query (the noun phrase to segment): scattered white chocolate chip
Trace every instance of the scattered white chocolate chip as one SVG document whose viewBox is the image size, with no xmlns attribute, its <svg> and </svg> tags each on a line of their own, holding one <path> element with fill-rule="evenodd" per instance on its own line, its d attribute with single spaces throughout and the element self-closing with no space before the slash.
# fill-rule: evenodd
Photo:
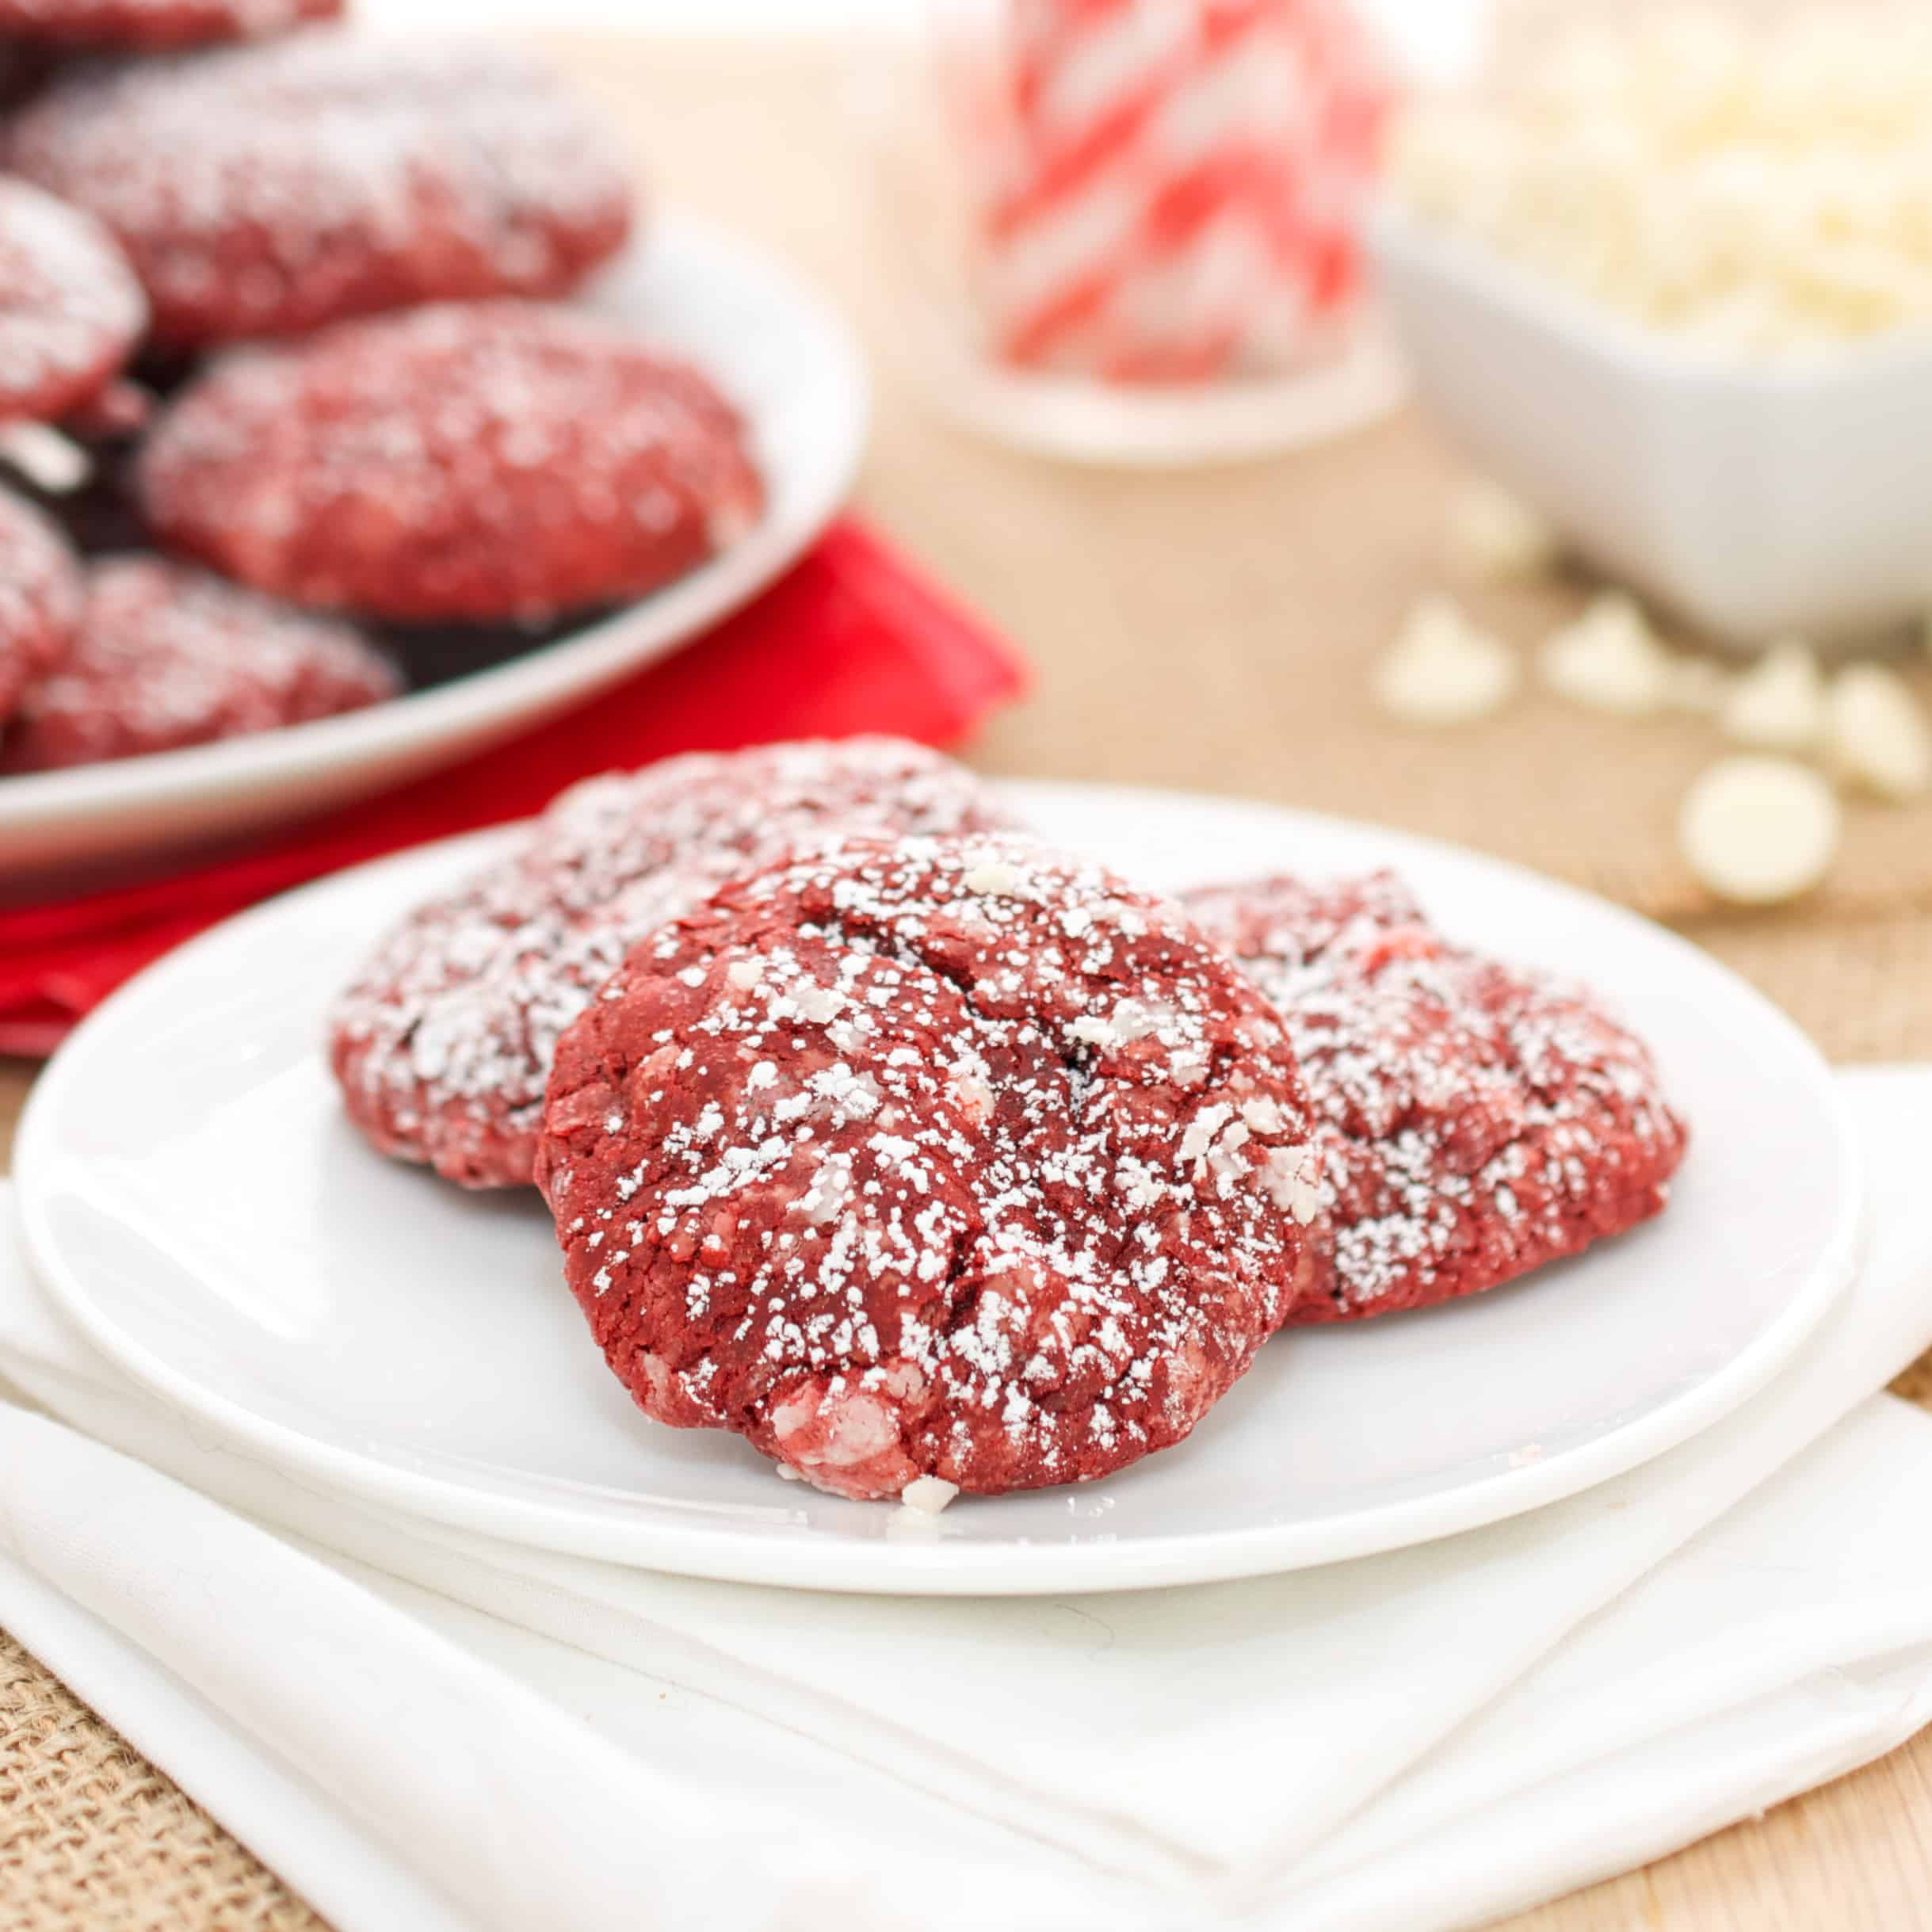
<svg viewBox="0 0 1932 1932">
<path fill-rule="evenodd" d="M 1498 639 L 1474 626 L 1453 600 L 1437 595 L 1422 599 L 1411 611 L 1398 636 L 1374 668 L 1375 696 L 1384 710 L 1404 722 L 1427 727 L 1473 722 L 1498 710 L 1514 692 L 1520 674 L 1515 654 Z"/>
<path fill-rule="evenodd" d="M 1524 502 L 1489 480 L 1478 478 L 1464 483 L 1452 506 L 1450 527 L 1452 550 L 1457 560 L 1482 582 L 1500 582 L 1529 579 L 1548 571 L 1556 561 L 1560 547 L 1554 529 Z"/>
<path fill-rule="evenodd" d="M 1875 663 L 1848 666 L 1834 678 L 1827 698 L 1826 750 L 1829 762 L 1842 779 L 1888 800 L 1903 801 L 1923 796 L 1932 786 L 1932 731 L 1910 689 L 1896 674 Z"/>
<path fill-rule="evenodd" d="M 1704 772 L 1686 796 L 1679 815 L 1678 835 L 1682 854 L 1700 882 L 1720 898 L 1742 904 L 1771 904 L 1794 898 L 1819 883 L 1835 853 L 1840 832 L 1840 808 L 1829 785 L 1817 773 L 1788 758 L 1747 755 L 1727 758 Z"/>
<path fill-rule="evenodd" d="M 1789 638 L 1772 644 L 1756 665 L 1738 680 L 1718 713 L 1719 727 L 1727 737 L 1762 750 L 1796 753 L 1814 750 L 1823 736 L 1826 723 L 1823 679 L 1814 652 L 1801 639 Z"/>
<path fill-rule="evenodd" d="M 1623 593 L 1607 593 L 1597 598 L 1579 617 L 1549 636 L 1538 655 L 1543 682 L 1556 693 L 1583 706 L 1628 716 L 1646 716 L 1665 709 L 1672 703 L 1674 668 L 1672 655 L 1660 645 L 1639 605 Z"/>
<path fill-rule="evenodd" d="M 911 1480 L 900 1492 L 900 1501 L 905 1506 L 930 1517 L 943 1511 L 959 1494 L 958 1485 L 934 1476 L 922 1475 Z"/>
</svg>

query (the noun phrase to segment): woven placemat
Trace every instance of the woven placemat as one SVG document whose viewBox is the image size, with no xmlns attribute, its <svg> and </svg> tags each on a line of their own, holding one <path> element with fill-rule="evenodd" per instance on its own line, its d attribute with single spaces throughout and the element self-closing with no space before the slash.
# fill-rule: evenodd
<svg viewBox="0 0 1932 1932">
<path fill-rule="evenodd" d="M 323 1922 L 160 1773 L 152 1768 L 6 1634 L 0 1632 L 0 1926 L 6 1932 L 310 1932 Z"/>
<path fill-rule="evenodd" d="M 868 250 L 862 167 L 839 120 L 840 70 L 811 50 L 615 43 L 571 51 L 571 65 L 624 113 L 666 200 L 698 208 L 768 241 L 838 292 L 874 346 L 882 380 L 878 425 L 861 493 L 869 510 L 1034 652 L 1040 679 L 1032 701 L 995 723 L 975 755 L 994 771 L 1212 788 L 1378 819 L 1476 845 L 1586 885 L 1671 922 L 1753 980 L 1842 1062 L 1932 1056 L 1932 808 L 1853 808 L 1843 858 L 1826 890 L 1801 907 L 1762 918 L 1727 914 L 1706 901 L 1676 858 L 1670 828 L 1682 790 L 1720 746 L 1697 722 L 1636 724 L 1582 713 L 1530 693 L 1501 717 L 1473 730 L 1430 735 L 1393 729 L 1369 701 L 1367 667 L 1418 594 L 1447 586 L 1525 649 L 1583 601 L 1587 586 L 1564 581 L 1498 593 L 1457 582 L 1442 536 L 1458 464 L 1418 419 L 1405 415 L 1339 445 L 1273 463 L 1159 477 L 1077 473 L 941 428 L 892 360 L 897 338 L 891 277 Z M 200 1932 L 202 1927 L 311 1928 L 321 1923 L 284 1887 L 14 1644 L 0 1636 L 0 1932 Z M 1932 1396 L 1932 1369 L 1921 1363 L 1900 1388 Z M 1907 666 L 1928 696 L 1932 666 Z"/>
</svg>

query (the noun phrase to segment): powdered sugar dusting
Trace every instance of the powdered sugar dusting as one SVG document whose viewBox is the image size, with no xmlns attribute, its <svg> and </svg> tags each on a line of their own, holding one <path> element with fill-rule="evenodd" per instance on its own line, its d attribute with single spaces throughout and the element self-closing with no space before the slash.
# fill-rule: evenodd
<svg viewBox="0 0 1932 1932">
<path fill-rule="evenodd" d="M 743 875 L 632 956 L 559 1043 L 537 1174 L 556 1213 L 570 1277 L 614 1370 L 660 1420 L 732 1429 L 817 1485 L 851 1496 L 914 1495 L 924 1477 L 983 1493 L 1096 1477 L 1182 1438 L 1242 1372 L 1308 1281 L 1315 1243 L 1270 1183 L 1277 1159 L 1317 1178 L 1309 1117 L 1279 1021 L 1252 988 L 1168 905 L 1094 865 L 1014 838 L 852 839 Z"/>
<path fill-rule="evenodd" d="M 412 914 L 384 941 L 330 1016 L 331 1055 L 352 1115 L 379 1147 L 471 1186 L 528 1184 L 544 1089 L 558 1037 L 637 942 L 700 902 L 736 869 L 769 857 L 792 841 L 850 825 L 940 834 L 1004 826 L 1010 818 L 965 768 L 905 740 L 864 737 L 777 745 L 730 755 L 698 754 L 586 781 L 562 794 L 510 855 Z M 738 972 L 758 978 L 756 962 L 739 961 Z"/>
<path fill-rule="evenodd" d="M 401 686 L 395 670 L 372 645 L 351 628 L 296 613 L 192 568 L 140 556 L 107 559 L 90 568 L 76 636 L 55 668 L 29 687 L 4 743 L 4 766 L 11 771 L 44 769 L 151 753 L 276 728 L 359 708 L 395 695 Z"/>
<path fill-rule="evenodd" d="M 750 528 L 764 495 L 737 414 L 701 373 L 650 351 L 624 329 L 578 311 L 509 300 L 424 308 L 336 328 L 288 349 L 232 353 L 182 395 L 158 424 L 142 454 L 137 482 L 148 521 L 166 540 L 262 589 L 316 606 L 354 609 L 403 620 L 533 616 L 644 593 L 688 569 Z"/>
<path fill-rule="evenodd" d="M 1388 873 L 1319 887 L 1281 877 L 1192 892 L 1185 903 L 1205 930 L 1228 946 L 1283 1015 L 1323 1130 L 1325 1201 L 1334 1222 L 1333 1290 L 1297 1311 L 1296 1319 L 1329 1319 L 1418 1305 L 1487 1288 L 1637 1222 L 1662 1208 L 1685 1144 L 1685 1128 L 1663 1099 L 1648 1052 L 1584 991 L 1449 946 L 1400 882 Z"/>
<path fill-rule="evenodd" d="M 64 656 L 79 617 L 82 599 L 80 570 L 67 541 L 55 525 L 37 509 L 11 492 L 0 489 L 0 724 L 3 724 L 26 689 Z"/>
<path fill-rule="evenodd" d="M 120 239 L 148 292 L 158 337 L 180 346 L 309 330 L 332 319 L 427 300 L 563 293 L 620 245 L 630 227 L 632 170 L 620 142 L 560 82 L 532 59 L 475 41 L 388 43 L 324 29 L 246 47 L 82 69 L 62 78 L 17 116 L 3 144 L 7 166 L 97 215 Z"/>
<path fill-rule="evenodd" d="M 0 0 L 0 33 L 65 46 L 155 50 L 284 32 L 302 21 L 334 17 L 343 12 L 345 0 Z"/>
<path fill-rule="evenodd" d="M 94 219 L 24 181 L 0 179 L 0 418 L 53 420 L 86 403 L 120 369 L 145 326 L 147 309 L 138 281 L 110 235 Z"/>
</svg>

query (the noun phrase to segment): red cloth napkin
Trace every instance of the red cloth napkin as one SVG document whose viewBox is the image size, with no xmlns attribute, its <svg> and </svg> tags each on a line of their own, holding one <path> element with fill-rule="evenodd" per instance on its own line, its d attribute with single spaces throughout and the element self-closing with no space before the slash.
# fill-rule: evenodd
<svg viewBox="0 0 1932 1932">
<path fill-rule="evenodd" d="M 723 750 L 787 738 L 888 732 L 941 746 L 963 739 L 991 708 L 1023 692 L 1029 674 L 1019 654 L 859 524 L 842 521 L 777 585 L 695 644 L 525 736 L 249 849 L 161 879 L 0 912 L 0 1052 L 40 1055 L 124 979 L 171 947 L 241 909 L 289 887 L 400 848 L 529 815 L 574 779 L 689 750 Z"/>
</svg>

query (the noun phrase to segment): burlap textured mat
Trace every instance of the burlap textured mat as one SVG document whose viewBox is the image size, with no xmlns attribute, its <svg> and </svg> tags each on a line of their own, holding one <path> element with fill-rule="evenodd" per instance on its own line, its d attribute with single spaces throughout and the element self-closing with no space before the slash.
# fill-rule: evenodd
<svg viewBox="0 0 1932 1932">
<path fill-rule="evenodd" d="M 1683 788 L 1720 747 L 1709 727 L 1690 720 L 1634 724 L 1590 716 L 1532 693 L 1483 727 L 1434 735 L 1395 729 L 1370 704 L 1366 670 L 1418 592 L 1448 586 L 1525 649 L 1583 598 L 1572 583 L 1493 593 L 1460 582 L 1445 560 L 1443 528 L 1457 464 L 1418 420 L 1405 416 L 1334 446 L 1273 462 L 1172 476 L 1083 473 L 976 442 L 938 425 L 896 367 L 890 272 L 868 249 L 864 167 L 841 116 L 842 67 L 810 52 L 637 43 L 578 47 L 571 64 L 624 114 L 664 199 L 716 215 L 793 258 L 849 304 L 873 347 L 881 375 L 879 421 L 861 492 L 867 509 L 1035 653 L 1040 682 L 1033 701 L 997 722 L 973 755 L 991 770 L 1189 786 L 1269 797 L 1422 830 L 1522 861 L 1670 920 L 1754 981 L 1842 1061 L 1932 1056 L 1932 808 L 1853 807 L 1844 857 L 1827 889 L 1800 907 L 1764 918 L 1730 915 L 1706 903 L 1675 857 L 1670 827 Z M 179 1932 L 317 1926 L 304 1906 L 20 1650 L 0 1638 L 0 1932 Z M 1925 1363 L 1900 1385 L 1917 1397 L 1932 1392 Z M 1911 672 L 1928 696 L 1932 666 Z"/>
<path fill-rule="evenodd" d="M 6 1932 L 308 1932 L 323 1922 L 163 1776 L 149 1766 L 5 1634 L 0 1632 L 0 1926 Z"/>
</svg>

